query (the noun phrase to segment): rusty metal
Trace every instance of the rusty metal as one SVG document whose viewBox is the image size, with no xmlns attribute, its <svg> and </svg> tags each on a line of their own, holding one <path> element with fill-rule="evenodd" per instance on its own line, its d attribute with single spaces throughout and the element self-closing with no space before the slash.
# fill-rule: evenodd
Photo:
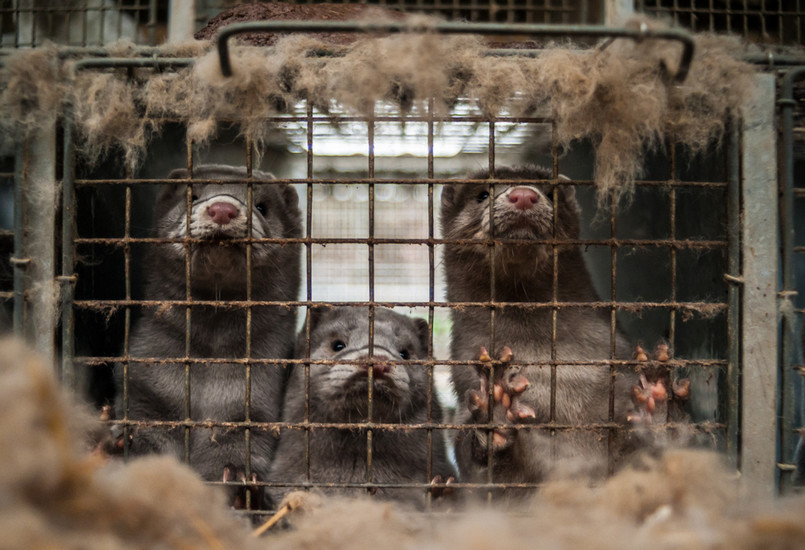
<svg viewBox="0 0 805 550">
<path fill-rule="evenodd" d="M 189 359 L 195 364 L 245 364 L 249 362 L 253 364 L 276 364 L 278 359 L 266 359 L 254 358 L 248 359 L 232 358 L 144 357 L 134 357 L 76 356 L 73 361 L 80 364 L 95 365 L 126 360 L 133 363 L 168 364 L 181 363 Z M 511 361 L 505 364 L 516 366 L 548 366 L 555 364 L 574 366 L 596 366 L 612 364 L 618 366 L 637 366 L 635 360 L 622 360 L 612 359 L 575 361 L 569 360 L 548 360 L 528 362 Z M 423 365 L 447 365 L 475 365 L 479 366 L 502 365 L 500 361 L 483 362 L 479 360 L 475 361 L 438 359 L 434 360 L 420 360 L 410 359 L 404 364 Z M 726 368 L 728 361 L 719 359 L 671 359 L 666 364 L 672 367 L 693 366 L 698 365 L 708 367 Z M 305 359 L 283 359 L 282 363 L 290 365 L 332 365 L 337 364 L 330 360 Z M 356 364 L 371 364 L 371 361 L 354 360 Z M 389 364 L 403 363 L 396 361 L 388 361 Z"/>
<path fill-rule="evenodd" d="M 469 428 L 484 429 L 490 428 L 488 423 L 476 424 L 456 424 L 447 422 L 435 423 L 434 422 L 403 424 L 372 422 L 301 422 L 211 421 L 207 420 L 203 421 L 186 419 L 187 420 L 156 420 L 138 421 L 134 420 L 116 421 L 109 421 L 109 425 L 120 424 L 132 427 L 170 429 L 181 427 L 192 428 L 221 428 L 226 429 L 247 428 L 256 430 L 293 429 L 303 430 L 314 429 L 347 429 L 408 431 L 437 429 L 454 430 Z M 614 422 L 587 423 L 583 425 L 552 422 L 543 423 L 493 423 L 491 428 L 513 427 L 522 430 L 558 430 L 601 431 L 611 429 L 617 429 L 621 431 L 641 431 L 640 427 L 633 427 Z M 699 422 L 697 423 L 667 423 L 673 427 L 693 427 L 705 433 L 724 428 L 724 424 L 713 422 Z"/>
<path fill-rule="evenodd" d="M 642 23 L 638 29 L 615 29 L 601 26 L 569 25 L 503 24 L 479 24 L 442 22 L 429 25 L 418 25 L 390 22 L 381 23 L 373 22 L 328 21 L 324 22 L 304 21 L 265 21 L 233 24 L 221 30 L 216 38 L 221 72 L 226 78 L 233 75 L 229 52 L 228 39 L 232 36 L 249 32 L 301 33 L 320 32 L 386 33 L 417 32 L 447 34 L 476 34 L 502 36 L 522 35 L 532 37 L 589 38 L 625 38 L 639 42 L 655 39 L 678 41 L 683 47 L 678 69 L 672 80 L 681 83 L 686 79 L 693 56 L 695 47 L 692 36 L 686 32 L 678 29 L 652 29 Z"/>
<path fill-rule="evenodd" d="M 373 241 L 375 230 L 375 190 L 374 186 L 375 168 L 375 154 L 374 147 L 375 123 L 371 117 L 367 122 L 368 154 L 368 174 L 370 181 L 368 185 L 368 220 L 369 240 Z M 375 252 L 374 243 L 370 242 L 368 246 L 368 258 L 369 278 L 368 282 L 369 298 L 368 314 L 369 318 L 368 353 L 370 358 L 374 356 L 374 350 L 375 306 L 374 302 L 375 292 Z M 374 376 L 374 369 L 370 367 L 366 369 L 368 374 L 367 389 L 368 398 L 367 420 L 370 424 L 373 420 Z M 368 483 L 372 481 L 373 437 L 373 432 L 370 428 L 366 430 L 367 448 L 366 479 Z"/>
<path fill-rule="evenodd" d="M 75 248 L 72 240 L 76 237 L 75 220 L 76 211 L 75 188 L 75 162 L 74 123 L 72 117 L 72 106 L 68 104 L 64 124 L 64 161 L 62 191 L 62 270 L 59 279 L 61 283 L 62 340 L 61 357 L 62 379 L 68 387 L 74 389 L 75 375 L 73 359 L 74 353 L 74 313 L 73 309 L 75 285 Z"/>
<path fill-rule="evenodd" d="M 90 309 L 107 310 L 118 307 L 136 305 L 144 307 L 154 307 L 209 306 L 239 308 L 274 305 L 289 307 L 308 306 L 334 306 L 338 305 L 367 307 L 373 305 L 377 307 L 445 307 L 460 308 L 475 307 L 492 310 L 504 308 L 535 309 L 569 308 L 600 309 L 616 308 L 620 310 L 633 311 L 652 308 L 685 310 L 693 312 L 716 313 L 727 309 L 727 305 L 720 302 L 649 302 L 640 301 L 632 302 L 599 301 L 581 302 L 508 302 L 483 301 L 481 302 L 403 301 L 388 302 L 384 301 L 340 301 L 336 302 L 320 301 L 311 302 L 303 301 L 258 301 L 230 300 L 223 303 L 210 300 L 74 300 L 74 306 Z"/>
<path fill-rule="evenodd" d="M 353 184 L 367 185 L 371 183 L 378 185 L 404 184 L 409 185 L 448 184 L 457 184 L 458 180 L 451 178 L 437 178 L 413 178 L 409 179 L 399 178 L 352 178 L 348 181 Z M 107 179 L 80 179 L 75 182 L 77 187 L 107 184 L 129 183 L 139 185 L 153 185 L 176 184 L 178 180 L 161 178 L 147 179 Z M 302 179 L 279 179 L 255 182 L 261 185 L 304 184 L 310 183 L 322 184 L 344 184 L 344 179 L 311 177 Z M 518 181 L 525 185 L 536 185 L 549 184 L 553 185 L 596 186 L 595 180 L 575 179 L 571 182 L 555 179 L 523 179 Z M 689 187 L 700 188 L 727 188 L 727 182 L 689 181 L 676 183 L 679 188 Z M 664 187 L 668 186 L 668 181 L 644 180 L 635 180 L 635 187 Z M 460 183 L 485 184 L 505 182 L 505 180 L 487 179 L 468 179 L 460 179 Z M 195 179 L 195 183 L 204 184 L 222 185 L 221 180 Z M 440 122 L 466 122 L 466 120 L 445 119 Z M 399 117 L 389 121 L 399 122 L 403 119 Z M 540 119 L 528 119 L 527 122 L 533 123 Z M 358 121 L 365 122 L 367 117 L 361 117 Z M 440 121 L 434 118 L 434 123 Z"/>
<path fill-rule="evenodd" d="M 427 171 L 428 179 L 432 180 L 434 176 L 434 122 L 433 118 L 434 102 L 431 98 L 428 105 L 428 154 L 427 158 L 428 164 Z M 434 303 L 436 286 L 435 275 L 435 245 L 428 244 L 428 300 Z M 434 379 L 434 364 L 427 365 L 428 380 L 427 391 L 427 419 L 429 423 L 433 423 Z M 433 240 L 435 227 L 434 206 L 434 183 L 428 183 L 428 238 Z M 434 348 L 433 333 L 435 309 L 433 306 L 428 306 L 428 346 L 427 355 L 429 361 L 434 359 Z M 427 437 L 427 479 L 432 480 L 434 476 L 433 467 L 433 430 L 428 430 Z M 430 510 L 432 493 L 428 492 L 428 509 Z"/>
<path fill-rule="evenodd" d="M 560 244 L 585 246 L 592 245 L 606 245 L 612 247 L 667 247 L 678 249 L 702 250 L 707 249 L 721 249 L 727 244 L 727 240 L 685 240 L 663 239 L 624 239 L 620 238 L 600 239 L 535 239 L 527 243 L 514 239 L 448 239 L 384 238 L 263 238 L 246 237 L 228 239 L 226 244 L 253 244 L 258 243 L 270 244 L 365 244 L 369 245 L 388 244 L 417 244 L 421 245 L 452 244 L 520 245 L 525 246 L 536 244 L 556 245 Z M 205 239 L 183 238 L 133 238 L 129 237 L 113 238 L 75 238 L 76 244 L 101 244 L 113 246 L 124 246 L 137 243 L 168 244 L 166 243 L 194 244 L 203 243 Z"/>
<path fill-rule="evenodd" d="M 24 191 L 24 181 L 22 173 L 23 167 L 23 146 L 21 142 L 17 148 L 15 159 L 14 184 L 14 256 L 9 259 L 14 271 L 13 292 L 14 301 L 13 306 L 13 326 L 15 334 L 22 335 L 25 316 L 25 274 L 31 258 L 25 258 L 24 245 L 25 222 L 23 205 Z"/>
<path fill-rule="evenodd" d="M 435 115 L 431 107 L 425 115 L 413 117 L 315 115 L 309 104 L 301 115 L 269 117 L 265 120 L 280 122 L 296 121 L 306 126 L 306 178 L 256 182 L 250 177 L 244 179 L 250 206 L 255 185 L 304 185 L 307 201 L 304 237 L 293 239 L 234 239 L 232 244 L 245 243 L 248 266 L 252 260 L 253 246 L 260 243 L 299 244 L 305 247 L 305 298 L 289 301 L 252 301 L 251 269 L 247 269 L 247 299 L 223 302 L 194 300 L 188 286 L 185 300 L 134 300 L 130 294 L 131 246 L 164 243 L 182 243 L 186 250 L 186 280 L 191 277 L 188 259 L 189 247 L 202 239 L 185 238 L 167 239 L 131 236 L 131 190 L 135 187 L 178 182 L 164 178 L 82 179 L 72 181 L 73 189 L 105 185 L 126 185 L 126 229 L 122 238 L 65 238 L 66 246 L 98 244 L 125 251 L 126 297 L 122 300 L 71 299 L 64 311 L 88 310 L 114 313 L 118 307 L 126 313 L 125 340 L 121 356 L 72 356 L 72 363 L 89 367 L 111 363 L 161 365 L 172 363 L 185 365 L 185 409 L 182 420 L 136 421 L 125 416 L 120 422 L 126 434 L 134 434 L 139 427 L 185 430 L 185 460 L 189 460 L 189 438 L 193 429 L 243 430 L 248 452 L 254 430 L 302 430 L 305 434 L 307 477 L 304 483 L 255 483 L 264 487 L 426 488 L 445 484 L 413 483 L 380 484 L 373 482 L 372 438 L 384 430 L 425 430 L 428 435 L 428 478 L 432 475 L 433 437 L 443 437 L 444 431 L 470 427 L 487 431 L 509 425 L 491 417 L 488 423 L 467 425 L 435 421 L 432 409 L 435 403 L 434 370 L 435 366 L 480 365 L 480 361 L 441 360 L 434 357 L 434 310 L 476 307 L 490 314 L 493 340 L 495 315 L 503 308 L 552 311 L 552 351 L 550 360 L 526 363 L 514 361 L 512 365 L 549 365 L 552 372 L 551 416 L 548 422 L 514 425 L 517 429 L 556 432 L 586 429 L 600 434 L 611 442 L 617 433 L 634 429 L 614 421 L 614 386 L 610 384 L 608 420 L 581 426 L 555 422 L 556 372 L 557 365 L 607 366 L 613 378 L 618 367 L 634 368 L 635 361 L 615 359 L 616 314 L 654 309 L 669 313 L 673 341 L 675 324 L 688 313 L 726 314 L 730 320 L 740 318 L 730 283 L 730 301 L 679 300 L 676 291 L 677 250 L 728 250 L 731 262 L 736 248 L 731 228 L 728 238 L 681 239 L 676 237 L 677 195 L 680 189 L 733 191 L 732 182 L 679 181 L 675 169 L 677 160 L 672 151 L 670 180 L 639 180 L 636 185 L 652 189 L 669 188 L 671 232 L 669 237 L 656 239 L 617 238 L 613 203 L 610 207 L 610 229 L 608 238 L 564 240 L 556 238 L 558 220 L 554 219 L 554 236 L 539 242 L 552 246 L 554 267 L 558 264 L 558 250 L 561 245 L 609 247 L 612 261 L 610 279 L 612 287 L 609 299 L 583 303 L 558 301 L 558 274 L 554 268 L 552 301 L 541 303 L 512 303 L 495 301 L 494 274 L 490 301 L 449 303 L 436 297 L 436 247 L 448 244 L 484 244 L 494 259 L 495 246 L 517 242 L 499 238 L 452 240 L 436 237 L 435 186 L 470 182 L 494 186 L 509 183 L 502 180 L 458 180 L 435 176 L 434 147 L 436 125 L 445 122 L 483 122 L 489 130 L 488 169 L 494 174 L 497 160 L 496 126 L 501 123 L 555 123 L 551 117 L 503 117 L 497 118 Z M 283 360 L 284 364 L 305 370 L 305 418 L 299 422 L 257 422 L 249 417 L 249 393 L 247 381 L 246 418 L 241 422 L 192 420 L 190 413 L 190 365 L 238 364 L 249 372 L 253 365 L 276 364 L 276 359 L 251 358 L 251 324 L 247 322 L 247 352 L 243 358 L 192 358 L 189 342 L 191 308 L 210 306 L 245 309 L 249 320 L 252 307 L 276 305 L 294 308 L 339 305 L 370 308 L 370 349 L 374 338 L 374 310 L 379 307 L 427 307 L 429 328 L 427 359 L 404 362 L 428 369 L 428 422 L 404 425 L 374 422 L 371 415 L 372 383 L 368 385 L 369 421 L 360 423 L 322 423 L 310 421 L 310 365 L 328 365 L 333 361 L 310 359 L 310 319 L 302 325 L 306 352 L 304 358 Z M 331 120 L 365 122 L 368 142 L 368 177 L 348 180 L 368 188 L 369 238 L 312 237 L 313 193 L 315 185 L 344 184 L 344 180 L 314 175 L 314 124 Z M 313 301 L 312 250 L 313 245 L 346 244 L 365 246 L 368 251 L 369 300 L 337 301 Z M 312 483 L 310 473 L 310 432 L 322 429 L 359 429 L 366 434 L 366 482 L 350 483 Z M 380 122 L 404 121 L 425 121 L 428 126 L 427 178 L 377 178 L 374 150 L 375 125 Z M 428 247 L 428 300 L 382 301 L 375 300 L 375 246 L 387 244 Z M 619 301 L 616 290 L 618 254 L 625 247 L 665 248 L 671 251 L 674 289 L 668 301 Z M 185 356 L 172 358 L 130 357 L 128 346 L 131 313 L 137 309 L 167 307 L 186 308 Z M 400 184 L 427 186 L 428 229 L 426 238 L 381 238 L 375 236 L 376 186 Z M 608 359 L 583 361 L 556 360 L 556 339 L 559 311 L 571 308 L 585 308 L 610 312 L 610 351 Z M 553 178 L 545 180 L 523 180 L 523 184 L 551 185 L 556 200 L 559 185 L 593 187 L 594 180 L 559 181 L 559 148 L 555 131 L 552 138 Z M 733 354 L 729 359 L 673 359 L 666 364 L 673 368 L 706 368 L 734 372 Z M 538 487 L 538 483 L 496 483 L 492 476 L 493 454 L 488 448 L 489 478 L 482 484 L 452 484 L 455 488 L 472 487 L 485 491 L 503 487 L 522 488 Z M 725 432 L 735 428 L 730 418 L 696 423 L 692 425 L 702 433 Z M 222 183 L 193 177 L 194 160 L 191 143 L 187 143 L 188 182 L 183 181 L 190 202 L 192 185 Z M 170 68 L 166 61 L 142 59 L 118 66 Z M 90 60 L 81 69 L 116 67 L 114 59 Z M 251 144 L 247 150 L 247 170 L 251 173 L 254 158 Z M 483 365 L 502 369 L 502 362 L 494 361 Z M 739 279 L 741 271 L 729 269 L 729 275 Z M 129 396 L 124 382 L 124 402 Z M 252 223 L 250 207 L 247 225 Z"/>
<path fill-rule="evenodd" d="M 790 301 L 792 309 L 797 290 L 794 268 L 794 254 L 802 251 L 804 247 L 795 247 L 794 206 L 795 197 L 803 196 L 802 189 L 794 190 L 794 108 L 798 105 L 794 98 L 794 83 L 802 79 L 805 74 L 805 66 L 788 71 L 782 81 L 781 98 L 777 101 L 781 111 L 782 125 L 782 136 L 780 180 L 780 224 L 782 281 L 781 292 L 781 299 Z M 784 314 L 781 318 L 780 336 L 781 340 L 781 416 L 779 429 L 780 445 L 780 455 L 778 459 L 779 480 L 781 493 L 787 493 L 792 489 L 794 468 L 793 460 L 795 447 L 793 443 L 795 411 L 795 378 L 797 374 L 795 366 L 796 319 Z"/>
<path fill-rule="evenodd" d="M 778 214 L 776 206 L 778 193 L 775 112 L 775 79 L 773 75 L 755 75 L 756 92 L 744 110 L 742 137 L 741 177 L 742 231 L 743 242 L 751 246 L 751 253 L 744 253 L 742 259 L 742 273 L 745 283 L 743 287 L 741 378 L 741 434 L 740 445 L 742 481 L 760 494 L 772 495 L 775 491 L 778 435 L 777 431 L 778 325 L 778 306 L 777 302 L 779 249 L 778 244 Z"/>
</svg>

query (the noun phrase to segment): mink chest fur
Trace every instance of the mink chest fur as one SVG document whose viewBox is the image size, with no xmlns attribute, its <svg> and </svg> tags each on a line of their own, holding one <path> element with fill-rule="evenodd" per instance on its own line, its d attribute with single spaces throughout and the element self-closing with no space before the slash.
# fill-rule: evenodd
<svg viewBox="0 0 805 550">
<path fill-rule="evenodd" d="M 491 350 L 493 359 L 502 356 L 505 347 L 513 353 L 509 363 L 496 363 L 496 384 L 510 392 L 491 410 L 486 405 L 487 373 L 473 364 L 452 366 L 452 378 L 459 401 L 457 424 L 487 424 L 490 411 L 494 423 L 529 425 L 519 429 L 461 430 L 457 438 L 456 453 L 462 481 L 476 482 L 487 481 L 490 450 L 494 483 L 540 482 L 560 465 L 584 474 L 600 475 L 608 469 L 608 430 L 600 426 L 608 422 L 624 423 L 631 409 L 630 389 L 636 381 L 633 372 L 609 368 L 606 359 L 628 357 L 631 349 L 622 334 L 611 326 L 608 312 L 585 305 L 598 300 L 578 245 L 565 242 L 579 238 L 579 210 L 573 187 L 559 183 L 547 169 L 531 166 L 497 169 L 495 183 L 447 185 L 442 192 L 441 219 L 444 238 L 452 242 L 444 247 L 449 302 L 495 302 L 494 307 L 463 306 L 452 309 L 451 359 L 479 361 L 481 346 Z M 546 423 L 556 424 L 555 431 L 532 425 Z M 488 172 L 473 175 L 470 179 L 490 179 Z M 546 305 L 555 301 L 567 305 L 557 309 Z"/>
<path fill-rule="evenodd" d="M 174 361 L 133 362 L 117 365 L 117 418 L 131 421 L 272 422 L 280 419 L 284 366 L 274 363 L 230 363 L 227 359 L 286 359 L 292 356 L 296 310 L 263 302 L 296 300 L 300 284 L 300 252 L 298 245 L 260 242 L 247 243 L 247 239 L 276 239 L 300 237 L 301 219 L 296 191 L 289 185 L 270 183 L 274 176 L 255 171 L 249 186 L 245 169 L 226 166 L 208 165 L 195 168 L 192 181 L 185 170 L 176 170 L 169 175 L 178 182 L 164 187 L 156 203 L 154 236 L 174 241 L 151 245 L 147 262 L 146 300 L 202 301 L 202 305 L 167 305 L 146 308 L 132 332 L 129 353 L 134 358 L 190 358 Z M 236 426 L 190 427 L 187 441 L 185 428 L 141 425 L 131 429 L 131 454 L 166 453 L 185 460 L 207 480 L 228 481 L 265 480 L 277 441 L 270 430 L 250 429 L 248 457 L 245 429 Z M 262 489 L 254 491 L 252 507 L 261 500 Z M 243 494 L 235 494 L 235 506 L 244 505 Z M 248 300 L 262 304 L 243 307 Z"/>
</svg>

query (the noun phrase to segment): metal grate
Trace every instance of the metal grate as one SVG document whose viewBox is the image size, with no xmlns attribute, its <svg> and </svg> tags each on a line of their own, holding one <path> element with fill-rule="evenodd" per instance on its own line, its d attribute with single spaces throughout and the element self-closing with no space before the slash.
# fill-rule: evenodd
<svg viewBox="0 0 805 550">
<path fill-rule="evenodd" d="M 799 0 L 794 1 L 782 0 L 761 0 L 757 1 L 739 0 L 691 0 L 687 1 L 673 0 L 636 0 L 635 5 L 636 10 L 653 16 L 672 19 L 676 23 L 697 32 L 728 32 L 738 34 L 753 42 L 766 45 L 802 45 L 805 34 L 805 4 Z"/>
<path fill-rule="evenodd" d="M 362 3 L 382 6 L 406 12 L 421 13 L 440 16 L 451 21 L 514 23 L 579 24 L 603 22 L 603 2 L 599 0 L 497 0 L 491 1 L 469 0 L 365 0 L 357 2 L 345 1 L 329 3 Z M 227 7 L 230 7 L 236 3 L 212 0 L 198 4 L 198 20 L 205 22 Z M 314 0 L 296 0 L 291 3 L 321 3 Z"/>
<path fill-rule="evenodd" d="M 780 100 L 782 124 L 781 161 L 780 165 L 782 278 L 781 300 L 784 305 L 781 320 L 781 373 L 781 392 L 780 457 L 778 466 L 782 490 L 786 492 L 805 485 L 805 417 L 803 413 L 805 405 L 805 391 L 803 387 L 803 352 L 805 345 L 802 321 L 805 310 L 805 292 L 801 291 L 804 279 L 805 249 L 803 241 L 805 230 L 802 225 L 805 220 L 805 185 L 803 177 L 804 160 L 802 143 L 803 131 L 803 80 L 805 68 L 797 67 L 788 71 L 783 80 Z"/>
<path fill-rule="evenodd" d="M 188 331 L 185 336 L 187 355 L 170 358 L 132 355 L 129 346 L 131 330 L 146 309 L 190 311 L 204 304 L 193 297 L 165 302 L 143 299 L 142 284 L 145 252 L 150 246 L 192 246 L 192 240 L 157 241 L 148 235 L 154 194 L 169 168 L 191 168 L 212 161 L 270 170 L 280 179 L 270 185 L 289 183 L 297 189 L 304 218 L 302 238 L 283 241 L 289 246 L 302 245 L 305 284 L 299 300 L 277 304 L 301 307 L 345 304 L 362 308 L 391 307 L 406 313 L 415 312 L 428 320 L 429 355 L 416 363 L 428 372 L 428 407 L 440 401 L 447 412 L 465 408 L 464 400 L 452 401 L 444 366 L 473 367 L 478 361 L 448 360 L 449 311 L 477 305 L 486 316 L 506 303 L 454 304 L 445 300 L 442 258 L 448 244 L 438 229 L 439 196 L 445 186 L 458 186 L 470 171 L 533 162 L 553 168 L 548 185 L 574 187 L 584 210 L 581 239 L 564 243 L 582 248 L 601 300 L 589 302 L 514 303 L 508 306 L 548 310 L 561 325 L 563 313 L 572 309 L 607 311 L 613 347 L 616 323 L 647 348 L 664 337 L 675 352 L 674 368 L 693 379 L 692 419 L 707 443 L 737 456 L 737 349 L 727 337 L 740 333 L 739 296 L 721 275 L 737 273 L 738 134 L 703 158 L 689 159 L 672 142 L 650 161 L 647 176 L 638 182 L 634 201 L 622 208 L 596 206 L 591 153 L 582 143 L 572 151 L 560 151 L 551 137 L 551 118 L 531 117 L 485 119 L 458 106 L 449 116 L 400 117 L 379 104 L 374 119 L 335 112 L 322 115 L 301 102 L 292 113 L 269 120 L 285 134 L 290 146 L 274 149 L 259 165 L 248 142 L 203 153 L 185 139 L 183 121 L 171 121 L 157 162 L 134 174 L 110 165 L 87 171 L 76 157 L 70 120 L 66 121 L 64 207 L 77 213 L 64 219 L 62 280 L 65 284 L 62 345 L 65 381 L 90 389 L 98 403 L 108 398 L 111 365 L 151 364 L 158 369 L 173 363 L 181 366 L 235 364 L 251 374 L 276 362 L 249 356 L 230 358 L 193 356 Z M 182 456 L 191 460 L 190 433 L 212 429 L 243 436 L 247 450 L 255 435 L 267 430 L 315 432 L 322 429 L 351 430 L 357 426 L 343 423 L 298 422 L 192 418 L 188 396 L 178 418 L 156 420 L 120 419 L 128 436 L 137 437 L 138 428 L 176 429 L 184 433 Z M 585 426 L 548 423 L 519 427 L 551 434 L 582 429 L 615 438 L 624 428 L 610 420 Z M 369 468 L 365 479 L 326 485 L 359 491 L 414 488 L 424 492 L 430 479 L 381 485 L 372 480 Z M 463 426 L 447 420 L 416 423 L 405 428 L 428 433 L 429 452 L 434 441 Z M 538 482 L 502 482 L 493 478 L 484 483 L 463 483 L 456 486 L 489 489 L 534 487 Z M 366 432 L 366 460 L 371 463 L 374 438 L 400 426 L 374 422 Z M 207 304 L 249 311 L 268 304 L 246 298 L 227 304 L 215 301 Z M 128 70 L 122 62 L 100 60 L 84 64 L 80 70 Z M 634 361 L 607 353 L 607 359 L 582 364 L 634 368 Z M 525 141 L 541 134 L 548 145 L 542 152 L 523 154 Z M 310 488 L 316 484 L 256 481 L 258 486 Z M 315 361 L 289 360 L 308 374 Z M 167 70 L 159 60 L 147 58 L 141 64 Z M 249 179 L 241 183 L 253 192 L 258 183 Z M 259 240 L 245 239 L 247 250 L 260 244 Z M 559 173 L 572 178 L 566 183 L 556 179 Z M 543 363 L 552 367 L 564 362 L 556 359 Z M 491 433 L 495 423 L 478 426 Z M 406 150 L 407 142 L 426 146 Z"/>
<path fill-rule="evenodd" d="M 0 158 L 0 335 L 10 332 L 13 326 L 14 298 L 14 270 L 12 260 L 14 256 L 15 215 L 14 208 L 16 202 L 14 198 L 14 178 L 13 167 L 14 161 L 13 157 Z"/>
<path fill-rule="evenodd" d="M 48 41 L 71 46 L 100 46 L 123 39 L 140 44 L 156 45 L 158 40 L 158 0 L 1 0 L 0 5 L 0 27 L 2 31 L 0 38 L 0 48 L 19 48 L 41 46 Z"/>
</svg>

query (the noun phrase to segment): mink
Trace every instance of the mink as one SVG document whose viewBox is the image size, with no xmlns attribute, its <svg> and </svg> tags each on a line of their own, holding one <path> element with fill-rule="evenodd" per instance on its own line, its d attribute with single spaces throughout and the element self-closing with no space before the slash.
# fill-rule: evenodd
<svg viewBox="0 0 805 550">
<path fill-rule="evenodd" d="M 368 492 L 380 498 L 406 503 L 421 508 L 426 502 L 427 488 L 383 488 L 384 484 L 427 484 L 433 481 L 450 482 L 454 473 L 448 460 L 442 432 L 435 430 L 430 434 L 424 429 L 405 429 L 406 425 L 442 421 L 442 412 L 434 392 L 429 391 L 428 366 L 407 361 L 428 359 L 428 325 L 425 320 L 407 317 L 384 308 L 374 309 L 372 348 L 369 347 L 370 321 L 368 308 L 343 306 L 335 308 L 310 308 L 309 313 L 310 335 L 308 356 L 305 329 L 301 331 L 297 340 L 296 358 L 315 360 L 328 360 L 326 364 L 314 363 L 309 366 L 309 386 L 306 392 L 306 370 L 303 364 L 295 365 L 288 384 L 283 418 L 285 422 L 304 423 L 306 416 L 306 393 L 308 397 L 307 419 L 313 423 L 355 423 L 348 427 L 315 427 L 307 432 L 303 429 L 285 429 L 281 435 L 276 457 L 271 470 L 271 481 L 288 485 L 270 490 L 271 499 L 276 505 L 294 485 L 310 482 L 325 494 L 359 495 Z M 369 389 L 370 371 L 372 376 L 371 422 L 396 425 L 370 429 L 364 425 L 369 419 Z M 358 487 L 326 487 L 327 484 L 356 484 Z M 368 465 L 369 441 L 371 441 L 371 469 Z"/>
<path fill-rule="evenodd" d="M 486 482 L 489 477 L 489 448 L 492 453 L 492 481 L 496 483 L 540 483 L 561 464 L 586 475 L 599 476 L 609 469 L 608 453 L 626 453 L 628 432 L 616 432 L 616 448 L 608 450 L 608 431 L 600 425 L 613 422 L 623 426 L 634 411 L 632 391 L 638 380 L 630 368 L 613 368 L 614 377 L 606 364 L 561 364 L 629 357 L 631 347 L 623 334 L 611 325 L 609 310 L 583 305 L 599 300 L 578 245 L 560 243 L 580 238 L 580 211 L 572 185 L 508 181 L 494 184 L 476 183 L 445 185 L 441 199 L 441 221 L 444 238 L 448 302 L 507 302 L 509 306 L 494 306 L 494 350 L 491 335 L 491 312 L 489 307 L 466 306 L 452 308 L 451 359 L 479 362 L 482 345 L 503 361 L 495 364 L 493 421 L 497 424 L 556 423 L 556 430 L 537 428 L 460 430 L 456 440 L 456 456 L 462 482 Z M 489 422 L 487 369 L 468 364 L 452 366 L 451 377 L 460 402 L 456 422 L 461 425 Z M 496 169 L 496 180 L 554 180 L 551 171 L 535 166 Z M 556 310 L 555 341 L 553 307 L 523 308 L 518 305 L 550 303 L 554 301 L 575 304 Z M 558 361 L 555 371 L 555 396 L 551 398 L 552 377 L 551 359 Z M 491 179 L 488 171 L 472 175 L 471 179 Z M 489 223 L 491 199 L 494 224 Z M 610 414 L 610 394 L 614 411 Z"/>
<path fill-rule="evenodd" d="M 298 238 L 301 234 L 301 217 L 296 190 L 288 184 L 265 183 L 275 179 L 271 174 L 253 171 L 250 196 L 246 169 L 220 165 L 196 166 L 191 180 L 186 170 L 174 170 L 169 177 L 178 183 L 165 185 L 156 202 L 153 236 L 178 241 L 150 245 L 146 262 L 146 300 L 184 300 L 213 302 L 204 305 L 147 307 L 131 332 L 129 353 L 132 358 L 155 358 L 154 362 L 132 362 L 115 366 L 118 389 L 116 411 L 118 419 L 146 422 L 131 429 L 130 454 L 165 453 L 187 461 L 205 480 L 251 482 L 265 480 L 277 444 L 271 430 L 231 426 L 149 426 L 150 421 L 184 421 L 220 423 L 275 422 L 280 419 L 285 367 L 280 363 L 202 362 L 194 359 L 289 359 L 293 354 L 296 310 L 282 305 L 234 305 L 230 301 L 283 302 L 297 300 L 300 284 L 300 249 L 296 244 L 256 242 L 246 243 L 250 226 L 252 239 Z M 264 491 L 261 486 L 252 484 L 250 508 L 259 508 Z M 246 507 L 243 485 L 233 495 L 235 507 Z M 162 358 L 180 358 L 188 355 L 189 361 L 158 361 Z M 188 224 L 192 241 L 185 242 Z M 187 201 L 192 203 L 188 220 Z"/>
</svg>

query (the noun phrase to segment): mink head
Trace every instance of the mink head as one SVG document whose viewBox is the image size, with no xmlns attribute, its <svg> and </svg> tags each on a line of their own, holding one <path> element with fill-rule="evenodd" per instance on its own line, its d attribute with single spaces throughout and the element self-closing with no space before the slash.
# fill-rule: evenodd
<svg viewBox="0 0 805 550">
<path fill-rule="evenodd" d="M 515 263 L 545 262 L 550 258 L 551 246 L 547 241 L 579 238 L 579 210 L 573 186 L 548 183 L 553 177 L 550 170 L 535 165 L 515 168 L 497 168 L 494 183 L 467 183 L 445 186 L 442 191 L 441 218 L 443 236 L 447 240 L 467 240 L 488 241 L 492 239 L 502 241 L 501 255 L 508 265 Z M 447 244 L 456 252 L 488 257 L 490 247 L 483 242 Z M 490 174 L 486 171 L 471 175 L 468 179 L 489 180 Z"/>
<path fill-rule="evenodd" d="M 314 364 L 310 366 L 311 407 L 329 420 L 346 422 L 366 420 L 368 412 L 370 374 L 372 382 L 372 421 L 405 422 L 412 412 L 424 410 L 427 405 L 427 367 L 420 364 L 411 364 L 406 361 L 427 359 L 428 324 L 425 320 L 406 317 L 384 308 L 375 308 L 373 339 L 371 349 L 369 343 L 370 322 L 368 307 L 335 307 L 310 309 L 310 358 L 316 360 L 325 359 L 333 362 L 326 364 Z M 303 329 L 297 343 L 297 358 L 307 357 L 305 332 Z"/>
<path fill-rule="evenodd" d="M 214 165 L 203 165 L 195 169 L 191 181 L 185 169 L 173 170 L 169 179 L 184 180 L 180 183 L 165 185 L 157 200 L 155 215 L 154 237 L 176 239 L 194 239 L 188 244 L 190 255 L 190 277 L 194 289 L 202 290 L 232 286 L 246 288 L 247 238 L 260 239 L 298 238 L 301 233 L 301 214 L 298 207 L 298 197 L 294 188 L 286 184 L 267 183 L 275 179 L 271 174 L 254 171 L 250 181 L 244 168 Z M 251 243 L 251 256 L 252 270 L 260 270 L 261 266 L 278 266 L 293 247 L 283 248 L 279 243 Z M 184 265 L 186 255 L 184 242 L 157 245 L 160 262 Z M 247 183 L 251 183 L 251 199 Z"/>
</svg>

